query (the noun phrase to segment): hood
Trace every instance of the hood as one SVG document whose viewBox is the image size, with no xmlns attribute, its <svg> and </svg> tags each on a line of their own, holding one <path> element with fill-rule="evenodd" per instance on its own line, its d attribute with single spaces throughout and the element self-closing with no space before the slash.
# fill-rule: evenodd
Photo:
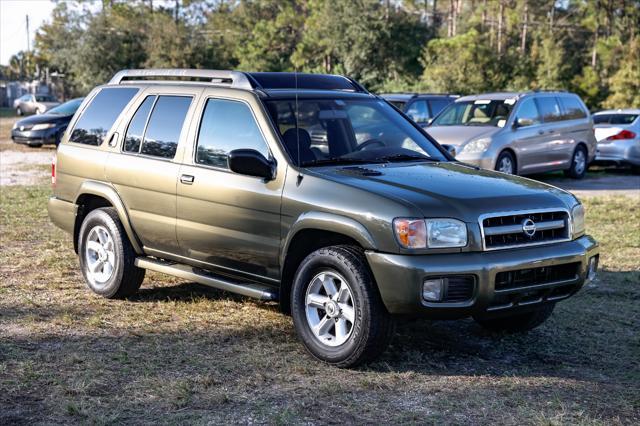
<svg viewBox="0 0 640 426">
<path fill-rule="evenodd" d="M 473 139 L 480 137 L 489 137 L 501 130 L 503 128 L 492 126 L 431 126 L 424 129 L 439 143 L 442 144 L 453 145 L 458 147 L 468 142 Z"/>
<path fill-rule="evenodd" d="M 30 127 L 36 124 L 49 123 L 54 123 L 58 124 L 65 123 L 69 123 L 73 115 L 65 115 L 49 114 L 46 113 L 38 115 L 33 115 L 18 121 L 15 126 L 19 128 L 21 126 Z"/>
<path fill-rule="evenodd" d="M 440 163 L 402 163 L 314 168 L 313 170 L 328 179 L 382 195 L 388 198 L 411 204 L 420 210 L 424 217 L 438 217 L 455 218 L 476 224 L 479 216 L 485 213 L 546 208 L 569 208 L 578 202 L 573 195 L 561 189 L 533 180 L 486 170 L 480 170 L 473 167 L 453 162 Z"/>
</svg>

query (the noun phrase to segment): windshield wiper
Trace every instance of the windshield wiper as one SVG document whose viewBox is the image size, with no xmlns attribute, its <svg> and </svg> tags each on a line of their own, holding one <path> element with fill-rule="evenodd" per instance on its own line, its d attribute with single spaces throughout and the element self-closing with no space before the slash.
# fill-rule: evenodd
<svg viewBox="0 0 640 426">
<path fill-rule="evenodd" d="M 442 160 L 437 159 L 418 154 L 394 154 L 390 155 L 376 158 L 377 160 L 391 162 L 414 161 L 425 161 L 438 162 Z"/>
<path fill-rule="evenodd" d="M 320 159 L 303 162 L 301 164 L 302 167 L 323 165 L 340 164 L 349 164 L 372 163 L 379 163 L 386 162 L 379 159 L 366 159 L 356 158 L 334 157 L 330 157 L 332 158 Z"/>
</svg>

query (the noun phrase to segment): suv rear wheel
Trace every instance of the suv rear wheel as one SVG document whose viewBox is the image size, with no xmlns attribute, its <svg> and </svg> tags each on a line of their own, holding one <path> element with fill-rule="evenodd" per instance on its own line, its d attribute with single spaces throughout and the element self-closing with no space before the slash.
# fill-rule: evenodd
<svg viewBox="0 0 640 426">
<path fill-rule="evenodd" d="M 114 208 L 100 208 L 92 211 L 86 216 L 82 224 L 79 235 L 79 259 L 82 272 L 88 286 L 95 293 L 107 298 L 123 298 L 134 294 L 139 288 L 144 278 L 145 270 L 137 267 L 134 263 L 136 256 Z"/>
<path fill-rule="evenodd" d="M 510 316 L 490 319 L 486 319 L 475 317 L 474 318 L 481 326 L 489 330 L 499 332 L 507 332 L 512 333 L 525 332 L 533 329 L 539 326 L 547 320 L 551 315 L 555 307 L 555 303 L 550 303 L 534 311 Z"/>
<path fill-rule="evenodd" d="M 394 331 L 394 321 L 383 305 L 363 254 L 358 248 L 349 246 L 334 246 L 317 250 L 305 258 L 299 267 L 294 280 L 291 298 L 292 315 L 297 334 L 311 355 L 322 361 L 341 367 L 351 367 L 371 360 L 383 352 L 391 339 Z"/>
<path fill-rule="evenodd" d="M 585 176 L 588 166 L 587 152 L 583 145 L 579 145 L 575 150 L 571 162 L 571 167 L 564 171 L 565 175 L 572 178 L 577 179 L 581 179 Z"/>
</svg>

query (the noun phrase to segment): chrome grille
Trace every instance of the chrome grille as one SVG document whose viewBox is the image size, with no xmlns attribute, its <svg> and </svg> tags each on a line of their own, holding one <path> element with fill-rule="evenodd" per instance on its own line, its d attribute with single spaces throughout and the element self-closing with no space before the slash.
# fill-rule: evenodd
<svg viewBox="0 0 640 426">
<path fill-rule="evenodd" d="M 571 240 L 571 222 L 569 212 L 565 210 L 553 210 L 544 210 L 522 211 L 504 213 L 488 214 L 480 217 L 480 225 L 483 241 L 484 250 L 494 250 L 537 245 Z"/>
</svg>

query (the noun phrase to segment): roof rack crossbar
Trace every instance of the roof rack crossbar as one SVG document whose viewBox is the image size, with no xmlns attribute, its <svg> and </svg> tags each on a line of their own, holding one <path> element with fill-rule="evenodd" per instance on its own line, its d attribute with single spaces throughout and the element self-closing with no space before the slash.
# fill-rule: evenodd
<svg viewBox="0 0 640 426">
<path fill-rule="evenodd" d="M 254 87 L 245 73 L 236 71 L 220 70 L 186 69 L 131 69 L 120 71 L 114 75 L 108 84 L 113 85 L 121 84 L 125 81 L 140 80 L 162 80 L 164 76 L 168 80 L 174 78 L 209 80 L 210 83 L 248 90 L 253 90 Z"/>
</svg>

